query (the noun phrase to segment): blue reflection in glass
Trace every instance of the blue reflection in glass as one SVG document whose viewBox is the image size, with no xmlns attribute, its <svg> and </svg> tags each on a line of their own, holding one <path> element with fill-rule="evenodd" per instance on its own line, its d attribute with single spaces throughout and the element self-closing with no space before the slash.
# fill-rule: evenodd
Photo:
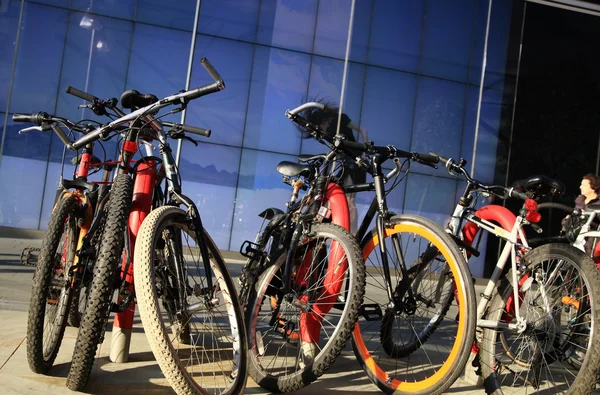
<svg viewBox="0 0 600 395">
<path fill-rule="evenodd" d="M 151 93 L 156 95 L 159 99 L 173 94 L 185 88 L 189 54 L 191 42 L 191 35 L 186 32 L 138 23 L 134 27 L 132 48 L 129 63 L 126 89 L 135 89 L 142 93 Z M 173 114 L 161 119 L 173 122 L 181 122 L 181 114 Z M 170 56 L 156 56 L 167 52 Z M 165 112 L 173 108 L 165 108 Z"/>
<path fill-rule="evenodd" d="M 33 2 L 45 4 L 59 7 L 68 8 L 69 6 L 70 0 L 35 0 L 33 1 L 28 1 L 29 3 Z M 9 3 L 15 3 L 20 4 L 20 1 L 9 1 Z"/>
<path fill-rule="evenodd" d="M 424 14 L 424 6 L 423 1 L 405 0 L 397 0 L 395 1 L 375 2 L 374 5 L 368 61 L 371 64 L 417 73 L 420 53 L 421 31 Z"/>
<path fill-rule="evenodd" d="M 210 95 L 190 102 L 186 114 L 186 123 L 211 129 L 213 133 L 209 141 L 237 146 L 241 146 L 249 89 L 253 50 L 253 45 L 229 40 L 206 36 L 198 35 L 196 43 L 190 89 L 214 82 L 198 61 L 203 57 L 207 57 L 224 79 L 226 86 L 225 90 Z"/>
<path fill-rule="evenodd" d="M 96 14 L 116 17 L 129 20 L 133 20 L 136 6 L 136 0 L 71 0 L 71 9 L 82 11 L 91 14 Z"/>
<path fill-rule="evenodd" d="M 378 145 L 394 145 L 398 148 L 406 150 L 410 144 L 416 87 L 416 76 L 412 74 L 368 66 L 363 104 L 361 124 L 368 132 L 369 139 L 373 141 Z"/>
<path fill-rule="evenodd" d="M 494 178 L 500 121 L 502 106 L 502 93 L 494 90 L 485 90 L 483 93 L 477 144 L 477 150 L 474 175 L 477 179 L 483 182 L 492 183 Z M 479 89 L 475 87 L 470 87 L 468 92 L 467 107 L 463 140 L 462 155 L 469 163 L 467 168 L 471 170 L 471 166 L 473 151 L 473 147 L 475 136 L 475 125 L 476 119 Z"/>
<path fill-rule="evenodd" d="M 320 1 L 319 5 L 313 53 L 343 59 L 345 58 L 348 36 L 348 32 L 352 0 L 331 0 L 327 1 Z M 369 30 L 370 32 L 371 22 L 372 0 L 356 0 L 355 6 L 351 48 L 350 60 L 364 63 L 367 57 Z"/>
<path fill-rule="evenodd" d="M 421 215 L 432 220 L 442 227 L 451 215 L 456 204 L 455 198 L 457 183 L 455 179 L 422 175 L 411 173 L 407 178 L 404 213 Z"/>
<path fill-rule="evenodd" d="M 229 239 L 239 164 L 241 153 L 239 148 L 228 147 L 206 143 L 200 143 L 198 147 L 190 143 L 183 142 L 182 151 L 179 168 L 183 181 L 182 189 L 184 194 L 193 200 L 199 209 L 202 217 L 203 223 L 217 244 L 219 248 L 228 249 Z"/>
<path fill-rule="evenodd" d="M 425 75 L 449 79 L 457 81 L 466 82 L 468 73 L 469 59 L 474 21 L 475 0 L 458 0 L 451 2 L 444 0 L 429 0 L 427 4 L 425 28 L 420 72 Z"/>
<path fill-rule="evenodd" d="M 291 188 L 282 182 L 282 176 L 276 171 L 276 167 L 279 162 L 284 160 L 296 162 L 298 158 L 291 156 L 264 152 L 246 149 L 242 149 L 240 176 L 236 198 L 235 210 L 230 249 L 238 250 L 244 240 L 254 240 L 263 219 L 258 217 L 259 213 L 270 207 L 277 207 L 283 210 L 291 195 Z"/>
<path fill-rule="evenodd" d="M 38 228 L 42 198 L 44 179 L 46 174 L 47 158 L 49 146 L 49 133 L 33 132 L 18 136 L 18 130 L 32 125 L 20 123 L 15 125 L 10 119 L 13 114 L 8 114 L 9 119 L 5 134 L 5 144 L 0 167 L 0 183 L 4 186 L 0 195 L 0 226 L 34 229 Z M 6 114 L 0 112 L 0 125 L 4 124 Z"/>
<path fill-rule="evenodd" d="M 26 3 L 22 25 L 10 106 L 10 112 L 19 113 L 31 113 L 41 111 L 54 112 L 58 87 L 68 14 L 67 10 L 54 7 L 30 3 Z"/>
<path fill-rule="evenodd" d="M 25 158 L 43 161 L 47 161 L 52 136 L 52 132 L 46 132 L 32 131 L 19 135 L 18 133 L 21 129 L 33 126 L 33 124 L 23 123 L 16 123 L 12 121 L 12 114 L 8 114 L 8 120 L 4 138 L 4 146 L 2 155 Z M 3 117 L 2 126 L 4 121 Z"/>
<path fill-rule="evenodd" d="M 504 90 L 504 81 L 511 21 L 512 15 L 512 2 L 493 2 L 488 42 L 487 61 L 486 66 L 485 87 L 500 90 Z"/>
<path fill-rule="evenodd" d="M 427 153 L 431 151 L 450 157 L 456 158 L 460 155 L 462 140 L 462 135 L 465 106 L 465 85 L 453 82 L 426 77 L 420 77 L 416 103 L 413 136 L 411 146 L 412 151 Z M 421 173 L 439 174 L 437 170 L 428 167 L 415 164 L 415 170 Z"/>
<path fill-rule="evenodd" d="M 291 2 L 288 0 L 261 0 L 260 18 L 257 35 L 257 42 L 266 45 L 291 49 L 306 52 L 311 52 L 312 50 L 318 0 L 306 0 L 299 2 Z"/>
<path fill-rule="evenodd" d="M 0 110 L 5 111 L 8 95 L 10 81 L 11 77 L 15 46 L 15 42 L 18 29 L 18 24 L 20 9 L 20 2 L 12 2 L 7 3 L 8 7 L 4 12 L 0 12 Z"/>
<path fill-rule="evenodd" d="M 252 81 L 243 146 L 247 147 L 295 154 L 299 152 L 300 142 L 300 137 L 294 126 L 284 114 L 286 110 L 294 108 L 304 101 L 308 79 L 310 56 L 294 52 L 257 46 L 255 51 Z"/>
<path fill-rule="evenodd" d="M 189 31 L 193 30 L 194 19 L 197 2 L 197 0 L 181 0 L 166 2 L 163 0 L 138 0 L 138 7 L 136 17 L 136 21 L 146 22 L 147 23 Z"/>
<path fill-rule="evenodd" d="M 321 99 L 334 105 L 339 107 L 341 95 L 341 91 L 344 66 L 344 61 L 316 56 L 314 56 L 312 63 L 309 88 L 307 101 L 313 101 L 316 99 Z M 349 62 L 348 67 L 345 95 L 345 99 L 343 105 L 343 112 L 351 118 L 357 125 L 361 124 L 361 108 L 363 97 L 363 91 L 366 69 L 364 65 Z M 302 153 L 312 154 L 325 152 L 326 148 L 324 146 L 312 139 L 304 139 L 302 142 Z M 355 131 L 355 138 L 359 138 L 357 133 Z"/>
<path fill-rule="evenodd" d="M 91 111 L 86 109 L 78 110 L 77 106 L 86 102 L 72 95 L 65 93 L 67 87 L 72 86 L 100 98 L 119 97 L 124 90 L 127 73 L 127 67 L 131 50 L 131 37 L 134 23 L 113 18 L 95 15 L 92 22 L 86 14 L 72 11 L 70 18 L 63 63 L 57 109 L 57 114 L 73 121 L 84 119 L 93 119 L 103 123 L 107 121 L 107 118 L 94 115 Z M 53 138 L 51 161 L 60 161 L 64 145 L 59 139 Z M 116 143 L 114 139 L 106 143 L 108 158 L 113 160 Z"/>
<path fill-rule="evenodd" d="M 260 9 L 260 0 L 202 0 L 199 18 L 198 29 L 199 33 L 214 35 L 220 37 L 243 40 L 252 42 L 255 40 L 259 13 Z"/>
</svg>

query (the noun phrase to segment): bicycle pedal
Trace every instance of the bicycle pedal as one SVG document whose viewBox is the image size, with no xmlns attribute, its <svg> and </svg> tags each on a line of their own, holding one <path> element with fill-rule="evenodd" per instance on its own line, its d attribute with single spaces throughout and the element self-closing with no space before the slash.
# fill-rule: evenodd
<svg viewBox="0 0 600 395">
<path fill-rule="evenodd" d="M 359 315 L 363 316 L 366 321 L 382 321 L 383 313 L 380 306 L 377 304 L 363 304 L 359 309 Z"/>
<path fill-rule="evenodd" d="M 40 248 L 31 247 L 27 247 L 22 250 L 20 260 L 21 264 L 25 265 L 26 266 L 36 266 L 38 262 L 39 252 L 40 252 Z"/>
<path fill-rule="evenodd" d="M 258 255 L 261 253 L 260 246 L 257 244 L 248 240 L 245 240 L 240 248 L 240 254 L 249 259 L 253 259 Z"/>
</svg>

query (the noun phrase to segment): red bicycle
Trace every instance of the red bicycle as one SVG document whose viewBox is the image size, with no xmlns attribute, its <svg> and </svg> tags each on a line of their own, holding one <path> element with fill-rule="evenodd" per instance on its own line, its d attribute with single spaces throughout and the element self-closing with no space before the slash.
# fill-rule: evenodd
<svg viewBox="0 0 600 395">
<path fill-rule="evenodd" d="M 105 227 L 101 239 L 87 304 L 82 318 L 67 384 L 71 390 L 82 390 L 87 383 L 98 345 L 102 342 L 107 321 L 111 311 L 117 312 L 111 350 L 111 359 L 126 362 L 132 325 L 135 293 L 150 345 L 167 379 L 178 392 L 231 394 L 243 392 L 246 379 L 246 338 L 241 310 L 233 283 L 218 249 L 205 231 L 198 211 L 192 200 L 181 193 L 181 178 L 166 137 L 186 140 L 185 131 L 208 137 L 210 130 L 185 125 L 160 122 L 159 110 L 170 105 L 179 106 L 166 114 L 182 111 L 190 100 L 225 89 L 224 82 L 207 60 L 203 59 L 201 63 L 215 80 L 212 84 L 179 93 L 159 100 L 153 95 L 143 95 L 136 91 L 127 91 L 121 97 L 121 104 L 132 112 L 96 129 L 69 146 L 76 149 L 99 137 L 108 138 L 120 125 L 127 124 L 117 171 L 108 202 Z M 148 147 L 153 141 L 159 142 L 161 157 L 154 157 L 150 149 L 133 165 L 133 159 L 138 150 L 138 144 Z M 89 101 L 94 97 L 83 92 L 80 97 Z M 164 181 L 164 191 L 156 188 Z M 163 126 L 172 126 L 167 132 Z"/>
<path fill-rule="evenodd" d="M 61 178 L 56 200 L 43 240 L 34 275 L 28 318 L 27 333 L 27 358 L 31 370 L 36 373 L 46 373 L 53 364 L 62 341 L 66 325 L 79 326 L 81 313 L 80 308 L 85 302 L 91 279 L 91 274 L 97 252 L 96 248 L 103 226 L 103 212 L 107 202 L 109 177 L 116 163 L 101 160 L 94 156 L 94 142 L 89 142 L 83 148 L 82 153 L 73 158 L 72 162 L 78 166 L 73 179 Z M 31 131 L 54 131 L 64 144 L 69 145 L 71 141 L 63 129 L 67 129 L 69 133 L 78 132 L 85 135 L 94 129 L 90 121 L 74 123 L 66 119 L 40 112 L 35 114 L 13 114 L 13 121 L 33 123 L 39 126 L 22 129 L 19 134 Z M 108 115 L 107 110 L 119 111 L 115 108 L 116 99 L 105 100 L 95 99 L 91 106 L 94 112 L 99 115 Z M 88 177 L 94 168 L 103 169 L 102 182 L 88 182 Z M 74 88 L 69 88 L 67 92 L 74 92 Z"/>
</svg>

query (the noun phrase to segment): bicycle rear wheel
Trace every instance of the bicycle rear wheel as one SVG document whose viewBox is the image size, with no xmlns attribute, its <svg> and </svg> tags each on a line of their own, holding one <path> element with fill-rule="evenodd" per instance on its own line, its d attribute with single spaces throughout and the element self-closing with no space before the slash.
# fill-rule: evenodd
<svg viewBox="0 0 600 395">
<path fill-rule="evenodd" d="M 538 247 L 522 258 L 524 265 L 519 276 L 519 312 L 524 321 L 521 328 L 508 329 L 485 329 L 480 353 L 483 376 L 488 393 L 499 394 L 512 394 L 528 392 L 539 394 L 589 394 L 595 387 L 597 370 L 600 365 L 600 343 L 598 339 L 598 327 L 600 294 L 598 287 L 600 279 L 593 261 L 583 253 L 572 246 L 554 243 Z M 506 324 L 517 323 L 511 273 L 509 271 L 491 302 L 486 318 Z"/>
<path fill-rule="evenodd" d="M 247 341 L 241 308 L 233 282 L 217 247 L 205 232 L 204 237 L 209 252 L 211 273 L 206 273 L 198 247 L 201 242 L 193 229 L 192 222 L 183 210 L 169 205 L 152 211 L 142 224 L 136 241 L 134 275 L 138 306 L 148 341 L 163 373 L 177 393 L 224 394 L 238 394 L 244 391 L 247 374 Z M 207 275 L 212 276 L 213 288 L 209 289 L 207 283 Z"/>
<path fill-rule="evenodd" d="M 294 249 L 291 285 L 289 292 L 283 294 L 283 276 L 287 253 L 283 255 L 260 275 L 250 293 L 246 319 L 250 347 L 249 360 L 249 374 L 261 387 L 274 392 L 289 392 L 297 390 L 313 382 L 327 370 L 341 352 L 349 339 L 364 293 L 364 269 L 358 244 L 348 231 L 337 225 L 329 224 L 314 224 L 308 233 Z"/>
<path fill-rule="evenodd" d="M 450 236 L 434 223 L 426 218 L 412 215 L 399 215 L 391 218 L 391 227 L 386 228 L 385 242 L 392 289 L 391 298 L 388 292 L 379 246 L 380 241 L 375 229 L 364 238 L 362 250 L 367 272 L 366 278 L 365 301 L 358 321 L 353 332 L 353 348 L 358 360 L 371 380 L 384 392 L 402 394 L 438 394 L 449 388 L 464 370 L 474 340 L 476 309 L 474 290 L 470 272 L 462 254 Z M 411 295 L 402 279 L 401 264 L 407 268 Z"/>
<path fill-rule="evenodd" d="M 33 285 L 28 316 L 27 335 L 27 358 L 31 370 L 36 373 L 46 373 L 52 366 L 56 357 L 63 338 L 73 294 L 68 274 L 75 257 L 79 231 L 76 212 L 79 204 L 73 195 L 60 200 L 53 211 L 49 224 L 44 236 L 33 280 Z"/>
</svg>

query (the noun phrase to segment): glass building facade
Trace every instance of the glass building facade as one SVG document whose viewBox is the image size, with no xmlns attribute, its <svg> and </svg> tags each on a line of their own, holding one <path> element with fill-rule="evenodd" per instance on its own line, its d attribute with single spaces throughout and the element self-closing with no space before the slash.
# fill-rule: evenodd
<svg viewBox="0 0 600 395">
<path fill-rule="evenodd" d="M 274 168 L 280 160 L 296 161 L 299 153 L 321 153 L 325 149 L 314 141 L 303 139 L 284 114 L 286 110 L 318 97 L 339 104 L 352 120 L 368 131 L 369 139 L 380 145 L 392 144 L 403 150 L 434 151 L 450 157 L 475 161 L 475 177 L 490 184 L 493 180 L 504 96 L 513 88 L 507 87 L 506 68 L 513 1 L 507 0 L 423 0 L 174 0 L 0 0 L 0 129 L 2 133 L 0 157 L 0 226 L 44 230 L 48 221 L 62 168 L 63 144 L 50 133 L 33 132 L 17 135 L 23 125 L 12 123 L 11 114 L 44 111 L 74 120 L 89 118 L 104 121 L 78 106 L 82 101 L 64 92 L 69 85 L 103 98 L 118 97 L 126 88 L 163 97 L 186 88 L 211 82 L 198 60 L 206 56 L 224 77 L 226 90 L 191 102 L 185 114 L 170 115 L 167 119 L 212 129 L 212 138 L 201 140 L 199 147 L 183 142 L 180 163 L 184 193 L 194 199 L 211 234 L 221 249 L 238 250 L 243 240 L 253 240 L 262 220 L 256 215 L 269 206 L 283 207 L 291 192 Z M 388 196 L 392 211 L 423 215 L 443 224 L 452 211 L 463 185 L 444 171 L 414 164 L 405 180 Z M 359 215 L 365 212 L 374 194 L 364 193 L 357 196 Z M 95 155 L 115 158 L 116 143 L 109 141 Z M 473 264 L 474 275 L 482 275 L 482 264 Z M 72 174 L 72 166 L 64 165 L 65 178 Z"/>
</svg>

